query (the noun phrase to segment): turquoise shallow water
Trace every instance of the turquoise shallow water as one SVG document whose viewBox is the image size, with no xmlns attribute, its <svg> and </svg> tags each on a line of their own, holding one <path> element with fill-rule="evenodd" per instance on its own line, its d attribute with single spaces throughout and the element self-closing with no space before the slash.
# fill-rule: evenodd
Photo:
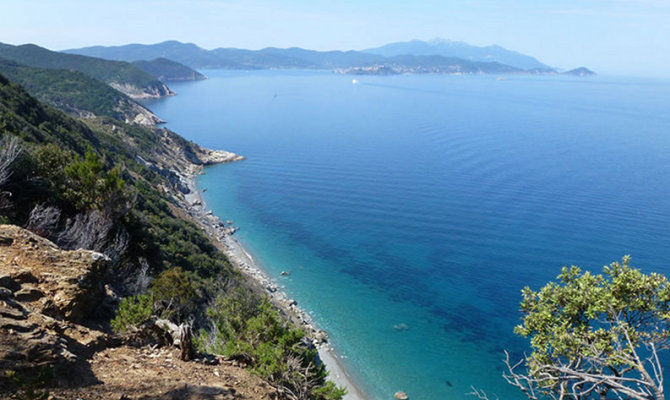
<svg viewBox="0 0 670 400">
<path fill-rule="evenodd" d="M 670 181 L 670 82 L 605 78 L 509 77 L 504 82 L 489 76 L 458 77 L 434 75 L 356 78 L 361 82 L 353 86 L 351 77 L 322 72 L 294 71 L 229 72 L 205 71 L 210 80 L 171 85 L 179 95 L 148 104 L 172 129 L 202 145 L 234 151 L 247 157 L 244 162 L 210 167 L 198 181 L 210 209 L 241 227 L 238 238 L 329 335 L 346 362 L 372 397 L 386 399 L 404 389 L 414 399 L 462 399 L 473 384 L 505 399 L 521 397 L 500 378 L 503 348 L 519 355 L 525 343 L 512 335 L 522 286 L 537 287 L 557 275 L 562 265 L 577 264 L 594 270 L 629 253 L 637 266 L 670 274 Z M 285 268 L 293 272 L 288 278 L 278 275 Z M 408 329 L 393 329 L 404 323 Z"/>
</svg>

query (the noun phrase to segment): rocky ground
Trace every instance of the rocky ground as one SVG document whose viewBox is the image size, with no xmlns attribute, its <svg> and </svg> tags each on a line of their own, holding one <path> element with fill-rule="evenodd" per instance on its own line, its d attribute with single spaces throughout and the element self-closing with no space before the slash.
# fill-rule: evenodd
<svg viewBox="0 0 670 400">
<path fill-rule="evenodd" d="M 0 225 L 0 398 L 33 398 L 32 389 L 56 399 L 272 399 L 276 398 L 275 390 L 243 367 L 219 358 L 201 358 L 195 361 L 179 361 L 177 350 L 169 346 L 129 346 L 124 338 L 110 334 L 99 316 L 105 316 L 118 300 L 110 287 L 103 285 L 109 262 L 102 254 L 84 250 L 64 251 L 47 240 L 16 226 Z M 42 386 L 41 379 L 52 376 L 51 385 Z"/>
<path fill-rule="evenodd" d="M 144 400 L 155 399 L 225 400 L 240 399 L 262 399 L 267 400 L 276 398 L 275 390 L 257 377 L 250 374 L 246 370 L 227 361 L 221 359 L 218 365 L 207 365 L 197 362 L 184 362 L 179 360 L 178 350 L 169 348 L 155 349 L 151 347 L 137 348 L 124 346 L 116 348 L 109 348 L 95 354 L 89 361 L 91 371 L 97 382 L 88 386 L 55 389 L 50 392 L 55 398 L 96 400 L 100 399 L 140 399 Z"/>
</svg>

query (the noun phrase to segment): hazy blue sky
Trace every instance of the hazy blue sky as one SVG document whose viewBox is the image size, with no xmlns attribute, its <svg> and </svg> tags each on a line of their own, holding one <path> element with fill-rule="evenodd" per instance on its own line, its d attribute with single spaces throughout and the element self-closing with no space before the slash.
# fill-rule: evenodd
<svg viewBox="0 0 670 400">
<path fill-rule="evenodd" d="M 16 44 L 31 42 L 53 49 L 61 49 L 100 44 L 152 43 L 170 39 L 193 42 L 205 48 L 226 47 L 260 48 L 268 46 L 288 47 L 295 46 L 316 49 L 362 49 L 394 41 L 441 37 L 479 45 L 496 44 L 535 56 L 545 63 L 564 68 L 586 65 L 603 73 L 670 76 L 670 0 L 465 0 L 457 1 L 435 0 L 332 0 L 258 1 L 248 0 L 1 0 L 0 27 L 0 42 Z"/>
</svg>

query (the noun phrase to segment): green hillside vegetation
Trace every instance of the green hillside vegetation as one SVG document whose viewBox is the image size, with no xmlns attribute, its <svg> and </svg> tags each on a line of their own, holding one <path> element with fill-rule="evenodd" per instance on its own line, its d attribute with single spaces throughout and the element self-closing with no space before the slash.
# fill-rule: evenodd
<svg viewBox="0 0 670 400">
<path fill-rule="evenodd" d="M 105 115 L 122 121 L 133 120 L 139 111 L 150 112 L 124 94 L 97 80 L 77 71 L 48 69 L 24 66 L 14 62 L 0 59 L 0 72 L 13 81 L 19 83 L 33 96 L 51 105 L 72 114 L 79 115 L 90 113 L 96 115 Z"/>
<path fill-rule="evenodd" d="M 0 57 L 9 60 L 28 66 L 51 69 L 61 69 L 78 71 L 107 84 L 130 85 L 148 94 L 150 93 L 161 96 L 170 94 L 169 89 L 154 77 L 136 66 L 127 62 L 106 60 L 90 57 L 56 52 L 31 44 L 15 46 L 0 43 Z"/>
<path fill-rule="evenodd" d="M 150 61 L 141 60 L 132 63 L 146 72 L 156 77 L 162 82 L 177 81 L 189 81 L 206 79 L 206 77 L 198 72 L 180 63 L 164 58 L 157 58 Z"/>
<path fill-rule="evenodd" d="M 137 161 L 140 154 L 149 159 L 156 157 L 145 150 L 160 140 L 151 130 L 127 126 L 123 133 L 138 142 L 139 146 L 131 146 L 118 135 L 92 129 L 87 125 L 41 103 L 27 94 L 22 88 L 3 79 L 0 83 L 0 130 L 3 136 L 12 135 L 20 138 L 26 149 L 16 164 L 11 179 L 4 188 L 12 193 L 11 206 L 3 210 L 4 216 L 17 225 L 25 225 L 31 212 L 36 205 L 57 207 L 61 212 L 61 220 L 94 210 L 98 210 L 113 220 L 116 229 L 125 231 L 132 238 L 129 249 L 123 255 L 126 261 L 119 261 L 127 268 L 137 267 L 135 257 L 144 256 L 153 270 L 158 272 L 177 266 L 185 257 L 173 250 L 178 247 L 191 248 L 195 247 L 201 262 L 187 265 L 188 269 L 200 272 L 204 278 L 218 274 L 233 275 L 228 262 L 199 231 L 194 224 L 177 217 L 171 210 L 168 201 L 152 185 L 164 179 Z M 108 194 L 87 183 L 98 179 L 84 176 L 93 168 L 97 177 L 104 180 L 114 168 L 119 168 L 115 174 L 126 183 L 127 199 L 120 199 L 114 204 L 103 204 L 108 198 Z M 133 198 L 132 210 L 125 202 L 130 200 L 131 193 Z"/>
<path fill-rule="evenodd" d="M 173 161 L 176 148 L 188 159 L 197 162 L 198 146 L 167 130 L 126 124 L 107 117 L 83 120 L 76 120 L 30 96 L 23 88 L 0 75 L 0 162 L 17 141 L 22 151 L 10 164 L 0 164 L 0 220 L 27 228 L 53 241 L 63 248 L 83 248 L 102 252 L 113 261 L 110 284 L 125 297 L 115 315 L 96 315 L 97 323 L 110 323 L 116 331 L 122 332 L 155 317 L 168 318 L 177 323 L 190 322 L 200 333 L 199 348 L 204 351 L 225 348 L 232 334 L 235 338 L 234 347 L 225 353 L 230 357 L 246 360 L 251 370 L 285 392 L 300 393 L 304 399 L 329 400 L 341 398 L 343 391 L 327 382 L 324 367 L 317 367 L 316 352 L 305 344 L 304 333 L 279 315 L 230 263 L 195 223 L 187 217 L 171 195 L 177 192 L 173 171 L 159 166 Z M 171 147 L 167 148 L 164 139 L 167 135 Z"/>
</svg>

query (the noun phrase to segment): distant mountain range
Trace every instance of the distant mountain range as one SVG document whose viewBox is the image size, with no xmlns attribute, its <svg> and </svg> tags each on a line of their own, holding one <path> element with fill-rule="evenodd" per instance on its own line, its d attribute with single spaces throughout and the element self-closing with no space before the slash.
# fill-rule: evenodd
<svg viewBox="0 0 670 400">
<path fill-rule="evenodd" d="M 384 62 L 385 58 L 377 55 L 354 51 L 330 51 L 324 52 L 295 48 L 280 49 L 271 47 L 260 50 L 250 50 L 231 48 L 219 48 L 211 50 L 205 50 L 192 43 L 183 43 L 175 41 L 167 41 L 149 45 L 135 44 L 107 47 L 99 46 L 68 50 L 63 51 L 67 53 L 84 55 L 112 60 L 127 61 L 145 60 L 163 57 L 197 69 L 257 69 L 280 68 L 314 68 L 327 69 L 351 67 Z"/>
<path fill-rule="evenodd" d="M 471 45 L 464 42 L 446 40 L 444 39 L 436 39 L 429 41 L 414 40 L 406 42 L 400 42 L 392 43 L 376 48 L 364 50 L 364 52 L 378 55 L 386 57 L 391 57 L 404 55 L 425 56 L 437 55 L 446 57 L 457 58 L 478 62 L 495 62 L 508 65 L 523 70 L 554 70 L 554 68 L 542 63 L 533 57 L 495 45 L 480 47 Z"/>
<path fill-rule="evenodd" d="M 171 41 L 148 45 L 140 44 L 107 47 L 99 46 L 67 50 L 63 52 L 120 61 L 133 61 L 163 58 L 178 62 L 194 69 L 330 69 L 345 73 L 361 73 L 376 74 L 401 73 L 558 73 L 555 69 L 530 56 L 496 46 L 477 47 L 461 42 L 455 42 L 443 40 L 423 41 L 414 40 L 409 42 L 392 43 L 378 48 L 361 51 L 316 51 L 293 47 L 284 49 L 271 47 L 258 50 L 250 50 L 231 48 L 203 49 L 194 44 Z"/>
</svg>

